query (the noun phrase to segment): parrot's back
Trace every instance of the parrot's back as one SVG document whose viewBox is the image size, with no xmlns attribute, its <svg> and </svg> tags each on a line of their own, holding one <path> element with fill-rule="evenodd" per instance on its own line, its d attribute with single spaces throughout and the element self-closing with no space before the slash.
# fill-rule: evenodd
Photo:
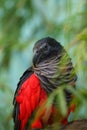
<svg viewBox="0 0 87 130">
<path fill-rule="evenodd" d="M 36 109 L 42 105 L 45 100 L 46 102 L 47 97 L 47 93 L 46 92 L 40 85 L 40 81 L 36 75 L 34 73 L 32 69 L 33 68 L 28 68 L 30 69 L 26 70 L 22 77 L 21 77 L 16 90 L 13 103 L 14 105 L 14 109 L 13 116 L 15 125 L 14 126 L 14 130 L 24 130 L 28 129 L 26 128 L 28 124 L 28 122 L 32 116 L 32 114 Z M 30 127 L 33 129 L 34 128 L 42 128 L 42 122 L 39 117 L 37 120 L 32 123 Z"/>
<path fill-rule="evenodd" d="M 27 79 L 28 78 L 33 74 L 32 67 L 31 67 L 27 69 L 20 78 L 19 82 L 18 82 L 16 90 L 14 96 L 13 102 L 14 108 L 13 113 L 13 117 L 15 124 L 14 129 L 16 130 L 20 130 L 20 123 L 21 123 L 18 119 L 19 109 L 19 105 L 16 101 L 16 97 L 18 94 L 19 89 L 20 90 L 22 85 Z"/>
</svg>

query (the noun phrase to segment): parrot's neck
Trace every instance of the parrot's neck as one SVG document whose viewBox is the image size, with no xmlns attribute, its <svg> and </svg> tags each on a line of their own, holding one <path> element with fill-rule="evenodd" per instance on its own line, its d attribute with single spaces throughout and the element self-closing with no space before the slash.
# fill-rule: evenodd
<svg viewBox="0 0 87 130">
<path fill-rule="evenodd" d="M 55 89 L 61 85 L 64 84 L 74 82 L 76 79 L 76 75 L 73 73 L 72 75 L 73 70 L 74 70 L 72 66 L 71 60 L 68 56 L 66 52 L 62 53 L 60 55 L 56 55 L 52 57 L 47 60 L 45 59 L 42 63 L 41 61 L 38 65 L 37 63 L 37 66 L 33 68 L 35 75 L 38 75 L 36 76 L 40 79 L 41 85 L 48 93 L 53 91 L 53 89 Z"/>
</svg>

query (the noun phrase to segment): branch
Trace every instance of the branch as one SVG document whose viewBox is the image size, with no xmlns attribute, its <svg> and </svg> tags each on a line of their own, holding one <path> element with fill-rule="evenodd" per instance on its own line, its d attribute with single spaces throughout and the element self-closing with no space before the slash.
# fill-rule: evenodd
<svg viewBox="0 0 87 130">
<path fill-rule="evenodd" d="M 64 127 L 60 130 L 87 130 L 87 119 L 81 119 L 83 120 L 79 120 L 73 121 L 69 123 Z"/>
</svg>

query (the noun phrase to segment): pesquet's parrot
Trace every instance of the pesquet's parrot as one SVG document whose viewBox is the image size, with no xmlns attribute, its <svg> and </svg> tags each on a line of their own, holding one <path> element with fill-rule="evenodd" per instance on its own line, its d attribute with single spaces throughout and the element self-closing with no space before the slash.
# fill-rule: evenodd
<svg viewBox="0 0 87 130">
<path fill-rule="evenodd" d="M 54 39 L 49 37 L 46 37 L 36 42 L 33 49 L 33 55 L 32 66 L 26 70 L 20 79 L 19 84 L 18 82 L 17 88 L 15 92 L 13 103 L 14 105 L 13 117 L 14 121 L 14 130 L 27 130 L 27 128 L 29 121 L 30 121 L 33 114 L 38 108 L 42 106 L 47 99 L 50 94 L 51 93 L 56 89 L 61 86 L 65 84 L 71 85 L 74 89 L 77 77 L 74 71 L 74 69 L 71 60 L 62 45 Z M 53 122 L 53 116 L 55 113 L 55 107 L 56 107 L 55 103 L 53 103 L 52 108 L 48 117 L 47 121 L 44 121 L 43 119 L 43 115 L 46 113 L 43 114 L 31 123 L 30 129 L 33 130 L 40 129 L 44 127 L 47 124 L 51 125 Z M 64 92 L 66 97 L 66 101 L 68 105 L 71 101 L 73 97 L 73 95 L 69 90 L 65 90 Z M 71 111 L 73 111 L 75 107 L 74 104 L 69 108 L 68 113 L 68 115 L 69 115 Z M 67 121 L 68 116 L 66 118 L 61 120 L 62 123 L 66 125 Z"/>
</svg>

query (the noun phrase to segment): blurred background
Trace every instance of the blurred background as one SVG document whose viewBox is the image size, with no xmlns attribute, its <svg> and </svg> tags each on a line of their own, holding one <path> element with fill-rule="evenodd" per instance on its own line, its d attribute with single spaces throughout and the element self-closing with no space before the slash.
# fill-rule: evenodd
<svg viewBox="0 0 87 130">
<path fill-rule="evenodd" d="M 32 49 L 35 42 L 40 39 L 44 37 L 49 36 L 54 38 L 60 42 L 68 52 L 70 56 L 72 59 L 73 64 L 75 67 L 77 75 L 78 75 L 76 96 L 77 96 L 78 105 L 75 116 L 75 119 L 82 118 L 87 118 L 87 0 L 0 0 L 0 130 L 12 130 L 13 128 L 12 114 L 13 104 L 12 105 L 14 92 L 19 79 L 19 78 L 22 74 L 32 63 L 32 55 L 33 57 Z"/>
</svg>

